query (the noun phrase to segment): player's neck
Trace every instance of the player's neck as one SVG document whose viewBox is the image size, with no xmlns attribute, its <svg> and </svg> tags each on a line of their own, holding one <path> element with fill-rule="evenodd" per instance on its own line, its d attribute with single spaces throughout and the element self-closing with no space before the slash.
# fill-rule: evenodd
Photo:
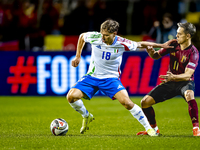
<svg viewBox="0 0 200 150">
<path fill-rule="evenodd" d="M 114 43 L 115 37 L 114 37 L 112 41 L 109 43 L 105 43 L 108 45 L 112 45 Z"/>
<path fill-rule="evenodd" d="M 183 50 L 190 46 L 191 44 L 191 40 L 189 40 L 181 44 L 180 45 L 181 50 Z"/>
</svg>

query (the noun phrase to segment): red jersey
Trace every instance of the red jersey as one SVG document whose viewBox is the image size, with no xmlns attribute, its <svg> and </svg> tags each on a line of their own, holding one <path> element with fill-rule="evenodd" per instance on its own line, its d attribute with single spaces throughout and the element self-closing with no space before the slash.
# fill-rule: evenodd
<svg viewBox="0 0 200 150">
<path fill-rule="evenodd" d="M 173 73 L 174 74 L 181 74 L 185 72 L 185 68 L 190 68 L 194 70 L 195 70 L 198 64 L 199 57 L 199 53 L 197 49 L 194 45 L 191 44 L 190 46 L 183 50 L 181 50 L 180 46 L 181 45 L 176 42 L 174 42 L 170 45 L 174 46 L 174 48 L 168 49 L 163 49 L 163 48 L 159 50 L 159 54 L 162 56 L 169 54 L 170 54 L 170 60 L 169 71 Z M 194 80 L 194 73 L 191 77 L 191 80 Z"/>
</svg>

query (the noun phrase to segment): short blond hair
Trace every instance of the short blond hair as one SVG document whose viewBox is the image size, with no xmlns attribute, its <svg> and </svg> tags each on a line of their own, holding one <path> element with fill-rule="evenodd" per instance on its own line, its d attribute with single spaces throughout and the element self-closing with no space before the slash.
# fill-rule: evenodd
<svg viewBox="0 0 200 150">
<path fill-rule="evenodd" d="M 110 33 L 118 32 L 119 24 L 117 21 L 111 20 L 107 20 L 101 24 L 101 26 L 100 30 L 103 31 L 101 30 L 106 30 Z"/>
</svg>

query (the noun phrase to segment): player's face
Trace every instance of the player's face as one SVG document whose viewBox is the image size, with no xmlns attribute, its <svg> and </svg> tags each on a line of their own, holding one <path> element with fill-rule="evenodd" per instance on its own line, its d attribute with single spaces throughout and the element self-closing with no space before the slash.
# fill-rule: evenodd
<svg viewBox="0 0 200 150">
<path fill-rule="evenodd" d="M 105 30 L 101 30 L 102 37 L 102 41 L 108 45 L 111 45 L 113 43 L 116 33 L 117 32 L 111 33 L 110 33 Z"/>
<path fill-rule="evenodd" d="M 185 43 L 188 39 L 188 35 L 184 32 L 184 28 L 180 27 L 177 29 L 177 36 L 176 34 L 177 40 L 177 41 L 180 45 L 181 44 Z"/>
</svg>

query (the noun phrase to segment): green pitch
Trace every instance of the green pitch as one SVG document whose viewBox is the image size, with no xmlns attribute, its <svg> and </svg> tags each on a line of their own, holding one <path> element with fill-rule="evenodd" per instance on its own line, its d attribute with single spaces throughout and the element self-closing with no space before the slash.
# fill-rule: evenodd
<svg viewBox="0 0 200 150">
<path fill-rule="evenodd" d="M 147 150 L 156 149 L 160 150 L 164 149 L 168 150 L 171 149 L 178 150 L 176 149 L 192 150 L 200 148 L 200 137 L 192 137 L 192 124 L 189 116 L 187 103 L 181 98 L 176 98 L 154 106 L 158 125 L 162 136 L 158 137 L 140 136 L 136 136 L 136 132 L 144 130 L 144 129 L 134 117 L 117 101 L 113 101 L 106 97 L 95 97 L 90 101 L 83 100 L 87 109 L 95 116 L 95 120 L 90 125 L 90 129 L 83 135 L 79 133 L 82 122 L 82 118 L 79 113 L 73 110 L 69 105 L 65 97 L 12 97 L 0 96 L 0 149 L 6 150 L 19 149 L 26 149 L 30 150 L 34 149 L 51 150 L 68 149 L 79 150 L 88 149 L 86 150 L 95 149 L 124 150 L 149 149 Z M 63 118 L 69 123 L 69 130 L 66 136 L 53 136 L 49 129 L 51 121 L 56 118 Z M 131 97 L 132 101 L 140 106 L 140 101 L 142 97 Z M 199 107 L 200 105 L 200 98 L 196 98 Z"/>
</svg>

